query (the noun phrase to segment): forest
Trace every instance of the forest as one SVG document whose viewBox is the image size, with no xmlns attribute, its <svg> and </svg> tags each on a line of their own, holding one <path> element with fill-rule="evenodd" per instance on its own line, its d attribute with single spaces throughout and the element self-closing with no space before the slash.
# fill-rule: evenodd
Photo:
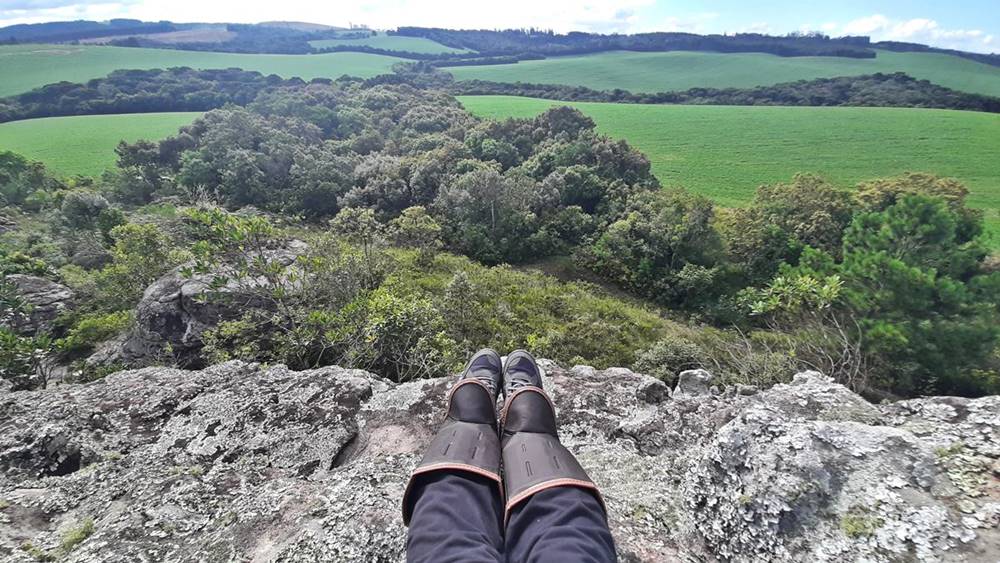
<svg viewBox="0 0 1000 563">
<path fill-rule="evenodd" d="M 723 210 L 704 197 L 659 185 L 645 156 L 625 143 L 596 134 L 593 120 L 570 108 L 554 108 L 535 118 L 488 121 L 471 116 L 448 92 L 377 80 L 274 82 L 246 105 L 214 109 L 167 140 L 119 145 L 117 169 L 98 179 L 55 179 L 42 166 L 6 152 L 0 159 L 0 196 L 4 203 L 2 272 L 35 275 L 66 283 L 82 303 L 41 336 L 0 329 L 2 372 L 22 386 L 37 386 L 40 357 L 71 363 L 82 380 L 118 367 L 85 362 L 101 343 L 132 327 L 134 310 L 146 287 L 173 268 L 207 283 L 206 299 L 239 299 L 242 305 L 205 334 L 202 349 L 163 348 L 161 359 L 191 366 L 232 358 L 285 363 L 294 369 L 336 363 L 373 369 L 398 380 L 446 373 L 473 345 L 529 345 L 558 360 L 643 367 L 669 382 L 683 366 L 711 366 L 725 381 L 761 384 L 780 380 L 798 366 L 818 369 L 871 396 L 911 396 L 927 393 L 980 395 L 1000 390 L 1000 266 L 982 242 L 982 213 L 966 206 L 967 189 L 956 181 L 920 173 L 869 181 L 848 192 L 810 174 L 761 187 L 748 207 Z M 597 283 L 559 289 L 543 276 L 515 271 L 555 260 Z M 25 312 L 9 282 L 0 287 L 2 314 L 15 325 Z M 237 73 L 254 90 L 262 80 Z"/>
</svg>

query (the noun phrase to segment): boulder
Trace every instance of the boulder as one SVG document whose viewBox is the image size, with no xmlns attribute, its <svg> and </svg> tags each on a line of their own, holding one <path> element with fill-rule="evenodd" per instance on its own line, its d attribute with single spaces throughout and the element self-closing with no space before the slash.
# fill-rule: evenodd
<svg viewBox="0 0 1000 563">
<path fill-rule="evenodd" d="M 70 308 L 73 297 L 73 293 L 68 287 L 48 279 L 36 276 L 23 274 L 10 274 L 4 279 L 13 285 L 19 294 L 29 306 L 28 314 L 16 323 L 16 329 L 23 334 L 34 334 L 45 331 L 50 330 L 58 316 L 64 311 Z"/>
<path fill-rule="evenodd" d="M 678 377 L 678 382 L 675 390 L 674 395 L 679 397 L 684 396 L 701 396 L 719 393 L 712 393 L 712 389 L 709 385 L 713 378 L 712 374 L 703 369 L 681 371 Z"/>
<path fill-rule="evenodd" d="M 121 343 L 114 343 L 97 351 L 87 362 L 94 364 L 108 364 L 143 365 L 154 363 L 168 355 L 172 361 L 182 366 L 196 367 L 201 364 L 202 333 L 223 321 L 237 318 L 248 308 L 268 306 L 251 295 L 241 295 L 242 288 L 234 281 L 212 292 L 223 295 L 205 299 L 213 276 L 209 274 L 188 277 L 181 274 L 183 267 L 178 267 L 162 277 L 147 288 L 137 306 L 134 326 Z M 269 258 L 288 266 L 307 248 L 299 241 L 292 241 L 287 248 L 273 251 Z"/>
<path fill-rule="evenodd" d="M 404 483 L 439 425 L 442 406 L 453 377 L 394 384 L 372 373 L 335 367 L 296 372 L 283 367 L 231 362 L 196 371 L 156 368 L 117 372 L 98 382 L 0 394 L 0 560 L 27 563 L 47 554 L 71 562 L 150 561 L 404 561 L 406 532 L 398 512 Z M 610 523 L 622 561 L 998 561 L 1000 549 L 1000 397 L 965 399 L 938 397 L 876 406 L 816 373 L 751 394 L 679 389 L 674 398 L 660 381 L 624 369 L 564 368 L 541 360 L 560 422 L 561 438 L 600 486 L 608 505 Z M 89 518 L 94 531 L 68 553 L 58 551 L 62 538 Z M 36 551 L 20 549 L 27 541 Z"/>
</svg>

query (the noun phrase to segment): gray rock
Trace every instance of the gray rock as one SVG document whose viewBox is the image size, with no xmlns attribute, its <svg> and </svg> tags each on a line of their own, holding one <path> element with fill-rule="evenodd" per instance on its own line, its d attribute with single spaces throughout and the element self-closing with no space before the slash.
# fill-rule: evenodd
<svg viewBox="0 0 1000 563">
<path fill-rule="evenodd" d="M 26 542 L 52 555 L 66 533 L 90 517 L 95 531 L 60 560 L 72 562 L 151 561 L 403 561 L 406 537 L 398 509 L 405 480 L 440 424 L 440 410 L 453 377 L 394 384 L 368 372 L 331 367 L 304 371 L 232 362 L 196 371 L 156 368 L 120 372 L 94 383 L 0 394 L 0 560 L 27 563 L 35 560 L 19 547 Z M 753 394 L 710 395 L 704 384 L 672 401 L 663 382 L 626 370 L 565 369 L 545 361 L 546 382 L 558 410 L 561 438 L 599 485 L 609 507 L 609 519 L 622 561 L 997 561 L 1000 543 L 1000 396 L 980 399 L 926 398 L 877 407 L 826 379 L 809 376 Z"/>
<path fill-rule="evenodd" d="M 118 354 L 108 350 L 99 350 L 92 363 L 120 362 L 129 365 L 143 365 L 161 360 L 169 353 L 171 361 L 183 366 L 198 366 L 201 362 L 200 353 L 203 343 L 201 338 L 204 332 L 223 321 L 238 318 L 246 309 L 267 307 L 268 303 L 253 301 L 254 296 L 242 294 L 243 289 L 234 281 L 214 291 L 232 299 L 222 298 L 204 299 L 213 275 L 183 276 L 178 267 L 155 282 L 147 288 L 137 306 L 135 325 L 118 348 Z M 272 251 L 269 257 L 287 266 L 306 249 L 302 241 L 291 241 L 286 249 Z"/>
<path fill-rule="evenodd" d="M 109 251 L 95 241 L 91 244 L 85 246 L 77 250 L 70 258 L 71 263 L 86 269 L 99 269 L 112 262 L 114 258 Z"/>
<path fill-rule="evenodd" d="M 683 371 L 679 374 L 676 388 L 674 391 L 674 396 L 702 396 L 712 394 L 711 389 L 709 385 L 713 378 L 712 374 L 703 369 L 697 369 Z"/>
<path fill-rule="evenodd" d="M 34 334 L 51 329 L 55 320 L 64 311 L 70 308 L 74 293 L 66 286 L 41 277 L 23 274 L 12 274 L 5 277 L 6 281 L 10 282 L 30 307 L 26 317 L 15 323 L 15 328 L 20 332 L 26 334 Z"/>
</svg>

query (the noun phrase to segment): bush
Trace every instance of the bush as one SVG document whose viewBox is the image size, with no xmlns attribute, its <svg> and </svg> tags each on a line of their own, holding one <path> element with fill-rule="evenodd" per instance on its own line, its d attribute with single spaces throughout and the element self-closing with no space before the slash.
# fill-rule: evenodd
<svg viewBox="0 0 1000 563">
<path fill-rule="evenodd" d="M 503 351 L 527 347 L 539 355 L 564 363 L 586 363 L 600 367 L 633 365 L 637 351 L 648 347 L 661 338 L 669 323 L 642 306 L 603 294 L 599 288 L 590 284 L 561 282 L 552 277 L 516 270 L 507 266 L 485 267 L 460 257 L 443 253 L 430 268 L 414 266 L 417 258 L 414 252 L 394 251 L 401 268 L 385 282 L 397 294 L 431 299 L 445 320 L 447 335 L 458 343 L 462 354 L 468 354 L 486 345 Z"/>
<path fill-rule="evenodd" d="M 640 352 L 635 364 L 635 370 L 656 377 L 671 386 L 675 385 L 677 377 L 681 371 L 704 367 L 705 363 L 706 353 L 699 345 L 684 337 L 675 337 L 659 341 L 645 351 Z"/>
<path fill-rule="evenodd" d="M 24 274 L 38 276 L 51 276 L 52 272 L 48 265 L 42 260 L 36 259 L 17 251 L 9 252 L 0 248 L 0 276 L 5 276 L 13 274 Z"/>
<path fill-rule="evenodd" d="M 42 335 L 32 337 L 19 335 L 6 327 L 0 325 L 0 378 L 11 382 L 15 390 L 43 387 L 47 384 L 49 373 L 52 342 L 48 336 Z"/>
<path fill-rule="evenodd" d="M 447 374 L 448 370 L 457 368 L 459 363 L 455 342 L 446 335 L 443 318 L 426 299 L 402 298 L 385 289 L 380 288 L 356 300 L 340 311 L 341 324 L 327 335 L 348 365 L 371 370 L 395 381 L 400 381 Z"/>
<path fill-rule="evenodd" d="M 107 200 L 101 195 L 91 191 L 83 190 L 74 190 L 67 193 L 63 199 L 61 211 L 68 228 L 78 230 L 92 230 L 97 228 L 99 218 L 110 206 Z"/>
<path fill-rule="evenodd" d="M 765 387 L 778 383 L 788 382 L 796 372 L 802 369 L 813 369 L 815 366 L 801 364 L 796 356 L 796 343 L 795 336 L 777 332 L 757 330 L 747 333 L 736 330 L 722 330 L 706 327 L 691 333 L 690 339 L 705 351 L 705 368 L 715 375 L 717 383 L 724 386 L 741 384 Z"/>
<path fill-rule="evenodd" d="M 67 358 L 78 358 L 92 351 L 96 345 L 116 336 L 125 330 L 132 323 L 132 315 L 130 311 L 119 311 L 106 314 L 92 314 L 83 316 L 68 332 L 67 336 L 57 341 L 57 346 L 60 352 Z"/>
</svg>

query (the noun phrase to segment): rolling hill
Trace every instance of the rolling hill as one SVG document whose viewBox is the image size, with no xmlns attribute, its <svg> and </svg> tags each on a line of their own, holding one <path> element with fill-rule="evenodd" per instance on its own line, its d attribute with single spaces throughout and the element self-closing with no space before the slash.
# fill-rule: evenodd
<svg viewBox="0 0 1000 563">
<path fill-rule="evenodd" d="M 296 76 L 306 80 L 318 77 L 336 78 L 344 74 L 365 77 L 390 72 L 392 65 L 402 59 L 374 54 L 350 52 L 307 55 L 245 54 L 82 45 L 50 45 L 25 44 L 0 46 L 0 76 L 5 77 L 0 83 L 0 97 L 21 93 L 48 84 L 62 81 L 81 82 L 104 76 L 117 69 L 144 69 L 186 66 L 199 69 L 236 67 L 289 78 Z"/>
<path fill-rule="evenodd" d="M 569 103 L 505 96 L 467 96 L 459 98 L 467 109 L 478 115 L 491 118 L 530 117 L 556 105 L 573 105 L 594 119 L 602 133 L 627 140 L 650 158 L 654 172 L 664 185 L 681 185 L 731 207 L 748 201 L 760 184 L 786 181 L 798 172 L 817 172 L 839 185 L 852 186 L 858 181 L 910 171 L 931 173 L 958 178 L 971 189 L 970 205 L 985 210 L 994 248 L 1000 246 L 1000 122 L 1000 115 L 959 111 L 893 108 L 680 106 L 597 103 Z"/>
<path fill-rule="evenodd" d="M 654 92 L 684 90 L 697 87 L 749 87 L 825 77 L 848 76 L 902 71 L 914 77 L 962 91 L 1000 96 L 1000 68 L 946 54 L 879 51 L 875 59 L 859 59 L 840 57 L 782 57 L 761 53 L 718 53 L 679 51 L 667 52 L 634 52 L 616 51 L 577 56 L 554 57 L 541 60 L 527 60 L 515 64 L 451 67 L 445 68 L 459 80 L 476 79 L 504 82 L 518 82 L 576 85 L 602 90 L 622 89 L 634 92 Z"/>
<path fill-rule="evenodd" d="M 99 175 L 106 169 L 114 166 L 116 159 L 114 149 L 121 140 L 134 141 L 141 139 L 158 140 L 176 133 L 179 127 L 189 124 L 201 114 L 197 112 L 130 114 L 43 118 L 0 124 L 0 151 L 12 151 L 42 162 L 59 175 Z"/>
</svg>

